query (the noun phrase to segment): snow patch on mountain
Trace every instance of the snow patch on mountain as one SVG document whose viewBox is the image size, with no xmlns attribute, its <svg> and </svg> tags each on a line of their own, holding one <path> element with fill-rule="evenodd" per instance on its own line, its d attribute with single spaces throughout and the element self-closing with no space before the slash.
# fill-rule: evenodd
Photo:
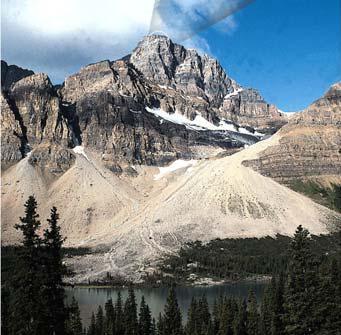
<svg viewBox="0 0 341 335">
<path fill-rule="evenodd" d="M 179 159 L 170 164 L 169 166 L 165 167 L 159 167 L 159 173 L 156 175 L 154 175 L 154 180 L 159 180 L 165 176 L 166 175 L 180 169 L 187 168 L 188 168 L 197 164 L 197 160 L 183 160 Z"/>
<path fill-rule="evenodd" d="M 234 96 L 236 96 L 245 89 L 241 88 L 239 88 L 230 93 L 225 96 L 224 99 L 228 99 Z"/>
<path fill-rule="evenodd" d="M 84 156 L 89 162 L 89 159 L 84 150 L 84 147 L 82 146 L 77 146 L 73 148 L 74 153 Z"/>
<path fill-rule="evenodd" d="M 245 128 L 236 126 L 235 124 L 229 121 L 224 119 L 220 120 L 219 125 L 215 125 L 207 120 L 198 112 L 196 116 L 193 121 L 189 119 L 185 116 L 177 112 L 170 114 L 166 112 L 159 108 L 154 108 L 146 107 L 147 112 L 151 113 L 160 118 L 161 118 L 160 123 L 164 120 L 174 123 L 178 124 L 183 125 L 188 129 L 195 130 L 228 131 L 260 137 L 265 135 L 258 132 L 253 133 Z"/>
</svg>

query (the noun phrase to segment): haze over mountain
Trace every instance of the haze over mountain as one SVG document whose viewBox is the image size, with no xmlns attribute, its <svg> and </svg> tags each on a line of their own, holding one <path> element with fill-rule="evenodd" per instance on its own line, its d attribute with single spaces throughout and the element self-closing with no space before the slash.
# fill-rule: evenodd
<svg viewBox="0 0 341 335">
<path fill-rule="evenodd" d="M 305 226 L 314 234 L 326 233 L 341 224 L 341 215 L 326 208 L 276 182 L 308 175 L 340 181 L 341 154 L 340 149 L 340 84 L 334 85 L 328 93 L 304 112 L 289 119 L 270 103 L 266 102 L 254 88 L 244 88 L 227 75 L 217 60 L 176 44 L 164 36 L 152 35 L 144 38 L 130 55 L 115 61 L 104 61 L 86 66 L 77 73 L 67 78 L 61 87 L 54 87 L 46 74 L 36 74 L 2 62 L 2 120 L 2 238 L 4 243 L 16 243 L 19 235 L 13 227 L 23 210 L 23 203 L 32 192 L 37 197 L 42 218 L 46 217 L 52 204 L 60 208 L 62 232 L 71 246 L 84 245 L 100 249 L 100 253 L 75 260 L 79 280 L 102 277 L 106 272 L 125 274 L 136 280 L 144 273 L 154 268 L 154 264 L 163 254 L 176 251 L 185 241 L 200 239 L 206 241 L 216 238 L 292 234 L 299 223 Z"/>
</svg>

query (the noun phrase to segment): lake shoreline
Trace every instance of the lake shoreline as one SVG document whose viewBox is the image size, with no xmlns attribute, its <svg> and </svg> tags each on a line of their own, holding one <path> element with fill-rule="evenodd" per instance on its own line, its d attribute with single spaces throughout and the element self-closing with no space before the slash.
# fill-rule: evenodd
<svg viewBox="0 0 341 335">
<path fill-rule="evenodd" d="M 213 308 L 215 301 L 223 296 L 228 297 L 233 297 L 237 299 L 247 299 L 251 290 L 255 293 L 258 300 L 260 301 L 264 291 L 269 284 L 269 282 L 250 281 L 237 282 L 225 284 L 208 286 L 183 286 L 177 285 L 175 288 L 179 306 L 182 314 L 183 321 L 186 322 L 187 318 L 187 313 L 193 297 L 199 298 L 206 296 L 209 308 Z M 106 302 L 110 299 L 115 303 L 119 293 L 123 301 L 128 297 L 129 287 L 123 287 L 94 286 L 84 285 L 80 285 L 72 287 L 65 287 L 65 298 L 66 304 L 70 304 L 73 297 L 78 301 L 82 319 L 85 326 L 89 326 L 91 319 L 92 313 L 96 314 L 99 306 L 104 306 Z M 143 295 L 146 303 L 150 306 L 152 317 L 157 319 L 159 315 L 164 309 L 169 290 L 169 285 L 163 285 L 159 287 L 134 287 L 134 291 L 136 298 L 137 309 L 139 307 Z"/>
<path fill-rule="evenodd" d="M 85 289 L 125 289 L 128 287 L 132 287 L 137 289 L 158 288 L 173 285 L 181 287 L 190 288 L 211 287 L 215 286 L 232 285 L 242 284 L 257 283 L 266 283 L 270 282 L 272 277 L 268 275 L 259 275 L 236 280 L 228 279 L 215 280 L 211 278 L 202 277 L 192 282 L 184 281 L 163 282 L 157 283 L 152 283 L 144 282 L 138 283 L 128 282 L 124 284 L 114 284 L 116 285 L 101 283 L 96 284 L 92 283 L 69 283 L 71 282 L 64 283 L 64 286 L 67 287 Z"/>
</svg>

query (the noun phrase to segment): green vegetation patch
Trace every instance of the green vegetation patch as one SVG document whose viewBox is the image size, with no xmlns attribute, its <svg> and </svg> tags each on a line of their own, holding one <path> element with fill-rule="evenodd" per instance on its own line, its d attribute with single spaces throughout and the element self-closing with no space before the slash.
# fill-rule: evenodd
<svg viewBox="0 0 341 335">
<path fill-rule="evenodd" d="M 330 188 L 324 187 L 315 182 L 311 181 L 293 180 L 288 186 L 292 189 L 297 192 L 305 195 L 309 197 L 318 203 L 336 211 L 341 212 L 341 185 L 332 184 Z"/>
</svg>

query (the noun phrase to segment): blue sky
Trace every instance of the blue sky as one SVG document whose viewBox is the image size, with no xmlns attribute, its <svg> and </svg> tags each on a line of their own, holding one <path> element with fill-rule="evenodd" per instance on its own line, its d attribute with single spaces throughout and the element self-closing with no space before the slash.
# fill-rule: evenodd
<svg viewBox="0 0 341 335">
<path fill-rule="evenodd" d="M 218 59 L 231 77 L 244 86 L 257 88 L 267 101 L 275 104 L 284 111 L 296 111 L 304 108 L 324 93 L 332 83 L 341 80 L 341 15 L 340 0 L 256 0 L 226 19 L 194 36 L 189 40 L 179 42 L 209 53 Z M 140 39 L 149 32 L 153 15 L 154 0 L 61 0 L 2 0 L 1 15 L 1 46 L 2 58 L 10 63 L 48 74 L 54 83 L 61 83 L 65 78 L 87 64 L 106 59 L 114 60 L 130 53 Z M 195 12 L 199 7 L 204 16 L 213 17 L 228 10 L 229 6 L 246 0 L 159 0 L 164 3 L 171 2 L 176 3 L 177 8 L 197 19 Z M 179 19 L 182 15 L 173 15 L 171 23 Z"/>
<path fill-rule="evenodd" d="M 234 15 L 235 27 L 232 32 L 227 33 L 213 27 L 199 34 L 208 41 L 211 52 L 218 58 L 230 76 L 234 78 L 243 85 L 258 88 L 266 99 L 286 111 L 293 111 L 302 109 L 321 96 L 331 84 L 341 80 L 341 9 L 339 0 L 256 0 Z"/>
</svg>

